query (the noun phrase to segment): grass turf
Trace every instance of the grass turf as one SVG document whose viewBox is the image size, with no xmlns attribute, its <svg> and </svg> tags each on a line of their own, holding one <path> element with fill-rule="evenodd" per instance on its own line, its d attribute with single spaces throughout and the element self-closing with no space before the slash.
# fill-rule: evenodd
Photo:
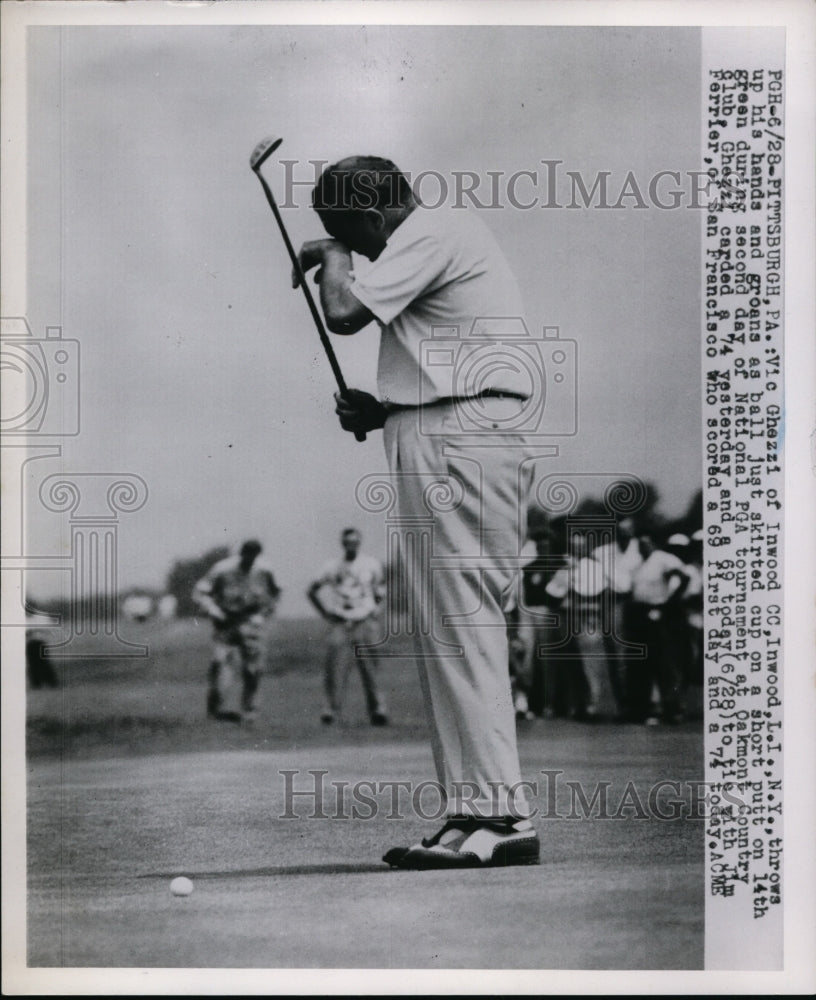
<svg viewBox="0 0 816 1000">
<path fill-rule="evenodd" d="M 390 791 L 376 796 L 376 815 L 354 819 L 349 789 L 337 800 L 334 781 L 424 781 L 434 776 L 414 666 L 404 659 L 386 660 L 382 669 L 393 725 L 374 730 L 366 720 L 359 682 L 351 676 L 344 721 L 330 728 L 319 722 L 323 626 L 311 621 L 278 623 L 262 691 L 260 719 L 255 730 L 205 719 L 204 703 L 210 630 L 204 623 L 128 626 L 128 638 L 151 646 L 144 660 L 77 660 L 58 663 L 59 688 L 28 691 L 28 963 L 36 967 L 526 969 L 701 969 L 703 957 L 703 833 L 701 820 L 658 819 L 648 797 L 658 781 L 690 782 L 702 776 L 702 735 L 699 721 L 657 731 L 635 726 L 536 720 L 518 726 L 523 776 L 538 782 L 542 851 L 541 867 L 471 872 L 394 872 L 379 861 L 386 847 L 415 840 L 436 826 L 412 812 L 410 798 L 401 797 L 395 810 Z M 296 787 L 311 788 L 310 770 L 325 771 L 322 816 L 306 817 L 314 801 L 301 795 L 288 819 L 283 771 L 297 771 Z M 585 818 L 576 789 L 590 795 L 608 781 L 607 818 Z M 168 883 L 177 873 L 192 877 L 196 890 L 186 900 L 171 896 Z M 542 769 L 561 772 L 554 801 L 544 795 Z M 621 807 L 626 791 L 648 814 Z"/>
</svg>

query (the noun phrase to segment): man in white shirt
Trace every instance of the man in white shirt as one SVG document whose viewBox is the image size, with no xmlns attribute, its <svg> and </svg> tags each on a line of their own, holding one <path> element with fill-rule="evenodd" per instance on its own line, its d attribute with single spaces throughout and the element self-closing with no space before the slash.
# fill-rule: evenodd
<svg viewBox="0 0 816 1000">
<path fill-rule="evenodd" d="M 638 539 L 634 537 L 634 521 L 628 517 L 620 520 L 616 525 L 614 542 L 597 546 L 594 552 L 594 557 L 603 564 L 610 580 L 611 589 L 622 598 L 628 597 L 631 593 L 634 574 L 643 562 Z"/>
<path fill-rule="evenodd" d="M 510 682 L 504 603 L 518 566 L 514 563 L 526 536 L 525 514 L 531 473 L 523 458 L 530 453 L 525 435 L 512 429 L 531 391 L 524 375 L 510 365 L 478 366 L 479 352 L 495 346 L 500 358 L 503 339 L 527 333 L 519 290 L 504 256 L 482 221 L 461 210 L 424 208 L 415 199 L 407 179 L 392 162 L 376 157 L 352 157 L 325 169 L 313 191 L 313 204 L 330 238 L 305 243 L 299 255 L 303 271 L 317 268 L 321 303 L 330 331 L 351 335 L 376 320 L 381 330 L 378 375 L 379 398 L 354 389 L 337 401 L 337 412 L 344 430 L 369 432 L 382 426 L 402 524 L 432 519 L 434 570 L 426 591 L 421 571 L 410 580 L 417 609 L 418 665 L 430 725 L 437 775 L 446 795 L 447 822 L 433 837 L 386 852 L 384 861 L 399 868 L 453 868 L 538 863 L 539 841 L 520 795 L 520 774 Z M 450 485 L 454 502 L 434 505 L 427 489 L 434 480 Z M 435 353 L 428 348 L 441 327 L 450 335 Z M 498 447 L 489 447 L 491 429 L 503 431 Z M 481 423 L 475 435 L 462 432 L 474 420 Z"/>
<path fill-rule="evenodd" d="M 386 725 L 388 720 L 384 697 L 380 692 L 377 678 L 378 660 L 366 646 L 372 647 L 380 637 L 379 607 L 385 595 L 384 571 L 381 562 L 373 557 L 360 553 L 361 535 L 355 528 L 346 528 L 341 535 L 343 556 L 326 563 L 307 591 L 307 597 L 323 618 L 331 624 L 324 670 L 324 685 L 325 703 L 321 716 L 323 724 L 331 724 L 341 712 L 349 665 L 349 655 L 354 659 L 362 681 L 371 725 Z"/>
<path fill-rule="evenodd" d="M 240 721 L 251 724 L 255 720 L 257 712 L 257 697 L 265 650 L 264 637 L 266 622 L 274 613 L 281 593 L 270 566 L 259 557 L 262 550 L 260 542 L 253 539 L 244 542 L 238 554 L 219 561 L 195 584 L 192 599 L 213 622 L 213 654 L 208 678 L 207 713 L 212 718 L 230 718 L 223 710 L 224 700 L 236 673 L 240 676 L 242 688 Z"/>
</svg>

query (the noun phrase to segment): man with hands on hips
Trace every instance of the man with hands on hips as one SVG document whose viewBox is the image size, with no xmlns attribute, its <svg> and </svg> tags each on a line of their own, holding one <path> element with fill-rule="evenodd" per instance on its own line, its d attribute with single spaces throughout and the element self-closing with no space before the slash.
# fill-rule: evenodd
<svg viewBox="0 0 816 1000">
<path fill-rule="evenodd" d="M 327 327 L 336 334 L 353 334 L 376 320 L 381 330 L 378 370 L 378 398 L 356 389 L 336 397 L 341 427 L 352 432 L 382 429 L 402 524 L 428 519 L 426 492 L 430 482 L 455 484 L 457 502 L 433 512 L 433 574 L 430 588 L 414 573 L 417 647 L 416 654 L 439 784 L 444 792 L 446 823 L 433 835 L 411 846 L 390 848 L 383 859 L 394 867 L 408 869 L 483 867 L 539 863 L 539 843 L 521 781 L 509 671 L 504 603 L 516 576 L 516 558 L 526 536 L 527 491 L 530 487 L 529 447 L 523 433 L 511 430 L 530 393 L 528 379 L 510 365 L 492 365 L 489 370 L 426 363 L 425 345 L 440 327 L 467 338 L 461 349 L 478 350 L 524 331 L 521 295 L 506 260 L 486 226 L 468 211 L 424 207 L 415 199 L 408 180 L 389 159 L 356 155 L 324 169 L 311 199 L 329 238 L 304 243 L 299 258 L 304 274 L 314 270 Z M 476 411 L 487 429 L 463 432 L 462 414 Z M 500 447 L 489 447 L 491 429 L 502 428 Z"/>
<path fill-rule="evenodd" d="M 375 726 L 388 725 L 386 705 L 379 683 L 379 663 L 374 648 L 380 636 L 380 608 L 386 593 L 384 568 L 378 559 L 360 552 L 361 534 L 356 528 L 345 528 L 341 534 L 342 558 L 328 560 L 307 590 L 307 597 L 319 613 L 331 625 L 324 664 L 324 705 L 321 715 L 321 722 L 330 726 L 341 713 L 351 661 L 356 664 L 362 682 L 370 723 Z"/>
</svg>

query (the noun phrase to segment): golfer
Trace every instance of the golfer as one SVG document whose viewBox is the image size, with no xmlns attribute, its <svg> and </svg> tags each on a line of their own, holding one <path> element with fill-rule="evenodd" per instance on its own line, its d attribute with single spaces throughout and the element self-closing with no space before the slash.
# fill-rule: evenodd
<svg viewBox="0 0 816 1000">
<path fill-rule="evenodd" d="M 429 721 L 437 775 L 446 796 L 446 823 L 421 843 L 389 849 L 383 859 L 394 867 L 412 869 L 476 867 L 538 863 L 539 843 L 522 790 L 509 671 L 504 603 L 517 569 L 516 558 L 526 534 L 528 448 L 524 433 L 512 430 L 529 394 L 529 380 L 512 364 L 476 364 L 486 347 L 500 363 L 505 343 L 525 330 L 520 292 L 505 258 L 482 221 L 462 210 L 424 207 L 415 199 L 408 180 L 390 160 L 356 155 L 324 169 L 311 198 L 329 238 L 304 243 L 298 258 L 304 273 L 315 269 L 326 325 L 335 333 L 352 334 L 377 321 L 381 330 L 377 397 L 352 389 L 336 402 L 341 426 L 351 432 L 382 429 L 402 523 L 429 518 L 427 486 L 433 482 L 449 484 L 455 501 L 432 511 L 433 567 L 431 586 L 425 589 L 421 573 L 410 574 L 419 618 L 428 617 L 428 628 L 417 622 L 419 673 Z M 448 337 L 441 352 L 427 351 L 440 331 Z"/>
</svg>

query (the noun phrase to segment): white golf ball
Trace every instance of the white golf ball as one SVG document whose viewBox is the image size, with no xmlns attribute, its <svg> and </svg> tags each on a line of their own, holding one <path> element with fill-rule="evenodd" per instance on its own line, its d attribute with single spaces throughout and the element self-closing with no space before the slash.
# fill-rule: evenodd
<svg viewBox="0 0 816 1000">
<path fill-rule="evenodd" d="M 170 890 L 173 895 L 185 897 L 190 895 L 193 891 L 194 886 L 192 882 L 189 878 L 181 876 L 173 879 L 170 884 Z"/>
</svg>

